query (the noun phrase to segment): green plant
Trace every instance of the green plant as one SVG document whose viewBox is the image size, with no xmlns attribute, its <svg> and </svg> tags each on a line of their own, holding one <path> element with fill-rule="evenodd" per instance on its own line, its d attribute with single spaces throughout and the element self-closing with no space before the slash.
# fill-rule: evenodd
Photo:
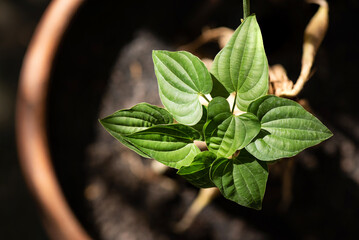
<svg viewBox="0 0 359 240">
<path fill-rule="evenodd" d="M 245 1 L 245 19 L 237 29 L 226 46 L 218 53 L 209 72 L 202 61 L 188 52 L 153 51 L 153 60 L 158 83 L 160 97 L 165 109 L 145 103 L 141 103 L 129 109 L 118 111 L 100 121 L 108 132 L 126 146 L 146 158 L 152 158 L 170 167 L 178 169 L 177 173 L 199 188 L 218 187 L 224 197 L 250 208 L 261 209 L 268 176 L 267 163 L 283 158 L 294 156 L 306 148 L 317 144 L 332 136 L 331 132 L 316 118 L 294 101 L 268 94 L 268 65 L 261 34 L 255 15 L 247 16 L 249 9 L 249 1 Z M 204 141 L 209 150 L 203 152 L 195 145 L 195 141 Z M 233 92 L 235 96 L 232 108 L 226 98 Z M 200 98 L 204 98 L 208 103 L 208 107 L 201 104 Z M 236 114 L 235 108 L 240 109 L 240 114 Z"/>
</svg>

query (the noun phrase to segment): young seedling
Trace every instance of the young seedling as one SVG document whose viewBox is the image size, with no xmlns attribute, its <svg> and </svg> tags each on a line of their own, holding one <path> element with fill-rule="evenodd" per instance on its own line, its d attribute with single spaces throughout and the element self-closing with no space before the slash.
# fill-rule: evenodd
<svg viewBox="0 0 359 240">
<path fill-rule="evenodd" d="M 141 103 L 129 109 L 118 111 L 100 121 L 106 130 L 119 141 L 145 158 L 152 158 L 170 167 L 178 169 L 177 173 L 199 188 L 217 187 L 226 198 L 246 207 L 261 209 L 268 176 L 267 163 L 280 159 L 294 156 L 303 150 L 329 138 L 333 135 L 319 120 L 294 101 L 267 94 L 269 85 L 268 64 L 259 27 L 255 15 L 245 16 L 245 19 L 235 31 L 229 42 L 216 56 L 210 73 L 199 58 L 186 51 L 171 52 L 167 51 L 153 51 L 153 59 L 160 97 L 165 109 L 145 103 Z M 201 152 L 193 141 L 205 141 L 209 151 Z M 227 100 L 230 93 L 234 93 L 235 97 L 232 108 Z M 208 106 L 201 105 L 200 97 L 208 101 Z M 237 107 L 242 114 L 234 114 Z"/>
</svg>

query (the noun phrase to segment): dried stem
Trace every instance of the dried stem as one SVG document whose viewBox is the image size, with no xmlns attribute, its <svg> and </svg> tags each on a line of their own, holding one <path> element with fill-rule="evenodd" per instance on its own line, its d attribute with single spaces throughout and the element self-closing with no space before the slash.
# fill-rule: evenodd
<svg viewBox="0 0 359 240">
<path fill-rule="evenodd" d="M 175 226 L 175 231 L 179 233 L 186 231 L 192 224 L 195 219 L 198 215 L 215 197 L 219 195 L 219 191 L 218 188 L 204 188 L 206 189 L 201 189 L 200 188 L 199 193 L 183 217 Z"/>
<path fill-rule="evenodd" d="M 307 1 L 319 4 L 320 6 L 318 10 L 314 16 L 313 16 L 305 30 L 303 48 L 302 62 L 302 66 L 300 75 L 292 89 L 281 92 L 279 96 L 286 97 L 294 97 L 298 95 L 310 77 L 311 71 L 312 66 L 318 49 L 326 33 L 328 27 L 329 17 L 328 15 L 329 9 L 327 2 L 323 0 L 319 0 L 315 1 Z"/>
<path fill-rule="evenodd" d="M 179 47 L 179 50 L 185 50 L 194 53 L 200 47 L 209 42 L 213 41 L 217 41 L 221 49 L 226 45 L 232 35 L 234 31 L 234 30 L 224 27 L 218 27 L 220 28 L 208 29 L 203 29 L 202 34 L 196 39 L 192 42 L 183 46 Z"/>
</svg>

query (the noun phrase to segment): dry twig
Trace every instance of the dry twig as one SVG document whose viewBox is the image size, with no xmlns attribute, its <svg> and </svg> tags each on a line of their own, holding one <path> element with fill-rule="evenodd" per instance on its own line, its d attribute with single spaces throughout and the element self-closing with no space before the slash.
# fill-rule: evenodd
<svg viewBox="0 0 359 240">
<path fill-rule="evenodd" d="M 175 226 L 175 231 L 178 232 L 182 232 L 188 229 L 191 225 L 197 216 L 213 199 L 219 195 L 219 191 L 218 188 L 208 188 L 204 189 L 200 189 L 198 194 L 187 211 L 183 217 Z"/>
<path fill-rule="evenodd" d="M 319 9 L 310 21 L 305 30 L 304 37 L 301 73 L 295 84 L 292 88 L 287 88 L 279 89 L 275 89 L 275 91 L 279 96 L 286 97 L 294 97 L 298 95 L 304 86 L 307 81 L 309 80 L 313 63 L 318 49 L 323 40 L 327 30 L 328 26 L 329 18 L 328 14 L 329 10 L 329 6 L 325 0 L 309 0 L 306 2 L 315 3 L 320 5 Z M 288 79 L 284 70 L 282 75 L 285 75 L 285 78 Z M 285 81 L 284 77 L 282 81 Z"/>
<path fill-rule="evenodd" d="M 232 35 L 234 31 L 234 30 L 224 27 L 218 27 L 220 28 L 208 29 L 204 29 L 202 33 L 197 39 L 190 43 L 186 45 L 179 47 L 180 50 L 185 50 L 193 53 L 200 47 L 209 42 L 213 41 L 217 41 L 221 49 L 226 45 Z"/>
</svg>

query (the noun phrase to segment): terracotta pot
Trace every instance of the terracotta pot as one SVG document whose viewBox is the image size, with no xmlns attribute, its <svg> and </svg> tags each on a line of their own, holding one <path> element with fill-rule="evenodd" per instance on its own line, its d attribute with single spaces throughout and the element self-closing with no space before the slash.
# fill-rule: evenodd
<svg viewBox="0 0 359 240">
<path fill-rule="evenodd" d="M 81 0 L 54 0 L 47 9 L 38 26 L 25 56 L 21 72 L 17 99 L 16 120 L 17 142 L 21 166 L 28 185 L 38 204 L 40 209 L 43 223 L 47 232 L 52 239 L 90 239 L 89 235 L 84 230 L 72 212 L 65 199 L 54 172 L 49 152 L 47 139 L 45 118 L 46 100 L 48 88 L 48 82 L 54 57 L 61 39 L 66 29 L 74 14 L 83 1 Z"/>
</svg>

